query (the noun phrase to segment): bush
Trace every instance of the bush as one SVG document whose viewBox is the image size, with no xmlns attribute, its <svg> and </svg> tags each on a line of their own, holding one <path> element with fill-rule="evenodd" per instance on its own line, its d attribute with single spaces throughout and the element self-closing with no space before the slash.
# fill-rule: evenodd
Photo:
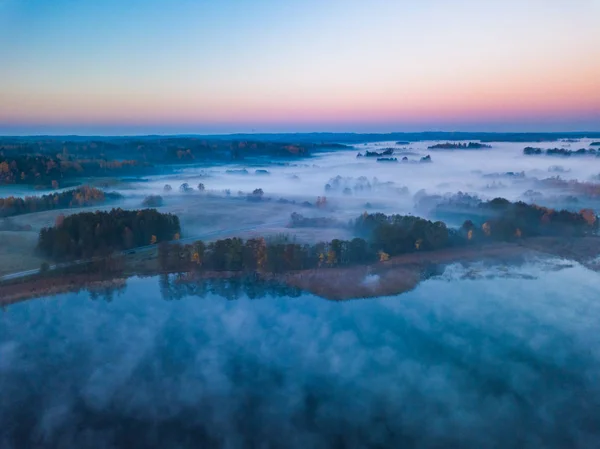
<svg viewBox="0 0 600 449">
<path fill-rule="evenodd" d="M 150 208 L 163 206 L 164 202 L 162 197 L 159 195 L 149 195 L 143 200 L 142 205 L 145 207 L 150 207 Z"/>
</svg>

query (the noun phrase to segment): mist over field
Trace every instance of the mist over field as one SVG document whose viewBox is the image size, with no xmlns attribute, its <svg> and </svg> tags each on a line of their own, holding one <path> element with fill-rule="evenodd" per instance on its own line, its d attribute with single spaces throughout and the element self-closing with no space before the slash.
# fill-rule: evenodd
<svg viewBox="0 0 600 449">
<path fill-rule="evenodd" d="M 246 191 L 261 185 L 265 191 L 281 194 L 299 194 L 299 186 L 306 195 L 322 195 L 327 182 L 336 176 L 355 177 L 365 176 L 371 180 L 376 176 L 382 183 L 391 181 L 409 188 L 413 193 L 423 188 L 443 192 L 450 191 L 455 187 L 464 191 L 484 189 L 492 180 L 482 179 L 482 175 L 499 174 L 511 171 L 517 173 L 525 171 L 528 176 L 546 177 L 558 174 L 568 179 L 575 178 L 585 180 L 600 173 L 588 157 L 528 157 L 523 155 L 523 148 L 527 147 L 576 149 L 587 148 L 592 139 L 583 139 L 575 143 L 563 142 L 491 142 L 491 149 L 465 150 L 444 150 L 427 148 L 441 141 L 424 141 L 411 143 L 407 145 L 398 145 L 394 142 L 383 142 L 354 145 L 351 149 L 316 155 L 308 159 L 286 162 L 277 161 L 272 164 L 264 164 L 265 160 L 233 166 L 222 166 L 182 169 L 180 175 L 171 179 L 185 179 L 192 187 L 201 182 L 214 189 L 229 189 L 234 193 L 240 190 Z M 377 163 L 375 158 L 356 159 L 356 155 L 368 151 L 381 151 L 387 148 L 394 148 L 397 159 L 407 156 L 409 164 L 393 164 Z M 144 192 L 159 192 L 165 186 L 158 180 L 146 184 L 143 188 Z M 420 158 L 430 154 L 434 163 L 416 165 Z M 235 170 L 248 170 L 248 175 L 230 174 L 225 172 Z M 267 169 L 271 175 L 255 175 L 257 169 Z M 556 166 L 561 166 L 565 172 L 555 172 Z M 438 183 L 432 185 L 431 181 L 437 179 Z M 446 188 L 443 183 L 451 183 Z"/>
<path fill-rule="evenodd" d="M 567 181 L 594 182 L 600 175 L 600 166 L 594 156 L 529 156 L 522 154 L 525 147 L 576 149 L 589 147 L 591 139 L 582 139 L 576 142 L 493 142 L 490 149 L 464 150 L 427 149 L 440 141 L 427 141 L 398 145 L 394 142 L 359 144 L 350 149 L 316 154 L 312 157 L 293 160 L 270 160 L 263 158 L 233 164 L 178 166 L 168 175 L 146 176 L 138 183 L 134 177 L 125 182 L 107 185 L 104 189 L 124 194 L 124 200 L 117 205 L 130 208 L 140 207 L 146 195 L 161 195 L 164 199 L 162 210 L 177 213 L 183 221 L 184 235 L 193 236 L 219 229 L 234 229 L 253 224 L 265 225 L 280 231 L 293 211 L 309 216 L 331 215 L 345 222 L 366 211 L 408 214 L 440 219 L 445 217 L 430 217 L 426 202 L 419 204 L 425 195 L 449 196 L 461 192 L 486 200 L 498 197 L 577 211 L 585 207 L 597 205 L 593 199 L 539 182 L 554 177 Z M 368 151 L 380 152 L 387 148 L 394 148 L 393 156 L 398 162 L 378 162 L 376 157 L 355 157 Z M 256 189 L 263 189 L 265 202 L 249 202 L 245 199 Z M 23 194 L 23 188 L 2 187 L 1 195 Z M 51 224 L 56 212 L 38 214 L 43 225 Z M 327 208 L 320 210 L 313 208 L 319 196 L 327 198 Z M 186 182 L 193 191 L 183 195 L 178 188 Z M 431 155 L 432 163 L 420 163 L 421 158 Z M 205 192 L 196 191 L 199 182 L 205 186 Z M 163 191 L 166 183 L 173 188 L 170 192 Z M 28 194 L 43 194 L 29 190 Z M 38 220 L 33 217 L 34 228 Z"/>
<path fill-rule="evenodd" d="M 344 217 L 352 217 L 363 212 L 366 208 L 389 213 L 424 213 L 415 209 L 415 204 L 424 193 L 431 195 L 447 195 L 462 192 L 487 200 L 500 197 L 513 201 L 520 200 L 575 209 L 583 207 L 585 200 L 578 204 L 567 202 L 568 192 L 543 187 L 538 181 L 557 176 L 565 180 L 594 181 L 600 174 L 600 166 L 594 157 L 523 156 L 523 148 L 527 147 L 576 149 L 587 148 L 592 140 L 583 139 L 577 142 L 509 143 L 503 142 L 491 143 L 491 149 L 465 150 L 441 150 L 427 148 L 441 142 L 427 141 L 398 146 L 394 141 L 355 145 L 352 149 L 335 151 L 296 161 L 270 163 L 261 159 L 251 163 L 182 169 L 175 175 L 149 178 L 149 182 L 134 184 L 119 192 L 128 195 L 162 194 L 169 203 L 171 196 L 175 203 L 180 197 L 177 187 L 184 182 L 195 188 L 201 182 L 209 192 L 222 196 L 226 190 L 234 198 L 242 191 L 245 195 L 260 187 L 265 193 L 265 197 L 274 201 L 284 199 L 314 202 L 320 196 L 326 196 L 329 204 Z M 376 157 L 356 157 L 358 153 L 365 154 L 367 150 L 380 152 L 387 148 L 394 148 L 393 157 L 398 159 L 398 163 L 378 162 Z M 170 194 L 164 195 L 164 184 L 170 184 L 174 189 Z M 420 158 L 431 155 L 432 163 L 420 163 Z"/>
</svg>

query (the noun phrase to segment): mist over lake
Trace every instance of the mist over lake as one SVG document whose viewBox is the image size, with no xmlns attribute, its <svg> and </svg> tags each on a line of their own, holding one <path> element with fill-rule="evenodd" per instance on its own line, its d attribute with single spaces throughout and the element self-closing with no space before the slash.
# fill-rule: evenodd
<svg viewBox="0 0 600 449">
<path fill-rule="evenodd" d="M 457 266 L 402 296 L 337 303 L 307 295 L 228 300 L 216 295 L 190 296 L 172 302 L 161 299 L 158 279 L 133 279 L 110 301 L 90 298 L 88 293 L 64 295 L 12 305 L 0 315 L 0 422 L 0 442 L 3 448 L 36 446 L 93 448 L 128 447 L 437 447 L 593 447 L 599 436 L 600 389 L 597 380 L 600 370 L 600 327 L 598 323 L 600 284 L 595 276 L 578 264 L 551 270 L 532 263 L 507 276 L 499 277 L 482 267 L 476 277 Z"/>
</svg>

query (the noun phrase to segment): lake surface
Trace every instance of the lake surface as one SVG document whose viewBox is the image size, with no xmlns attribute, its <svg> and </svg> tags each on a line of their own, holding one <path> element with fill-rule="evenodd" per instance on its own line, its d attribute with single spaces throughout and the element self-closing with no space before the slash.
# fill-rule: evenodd
<svg viewBox="0 0 600 449">
<path fill-rule="evenodd" d="M 235 448 L 249 447 L 316 448 L 326 447 L 521 448 L 588 448 L 600 445 L 600 283 L 598 275 L 576 264 L 571 266 L 528 265 L 517 269 L 448 268 L 443 276 L 424 282 L 413 292 L 390 298 L 332 302 L 307 294 L 250 299 L 243 293 L 233 301 L 211 293 L 165 301 L 163 281 L 157 278 L 133 279 L 109 301 L 88 293 L 70 294 L 11 305 L 0 314 L 0 448 L 35 447 L 78 448 L 149 447 L 172 448 L 222 447 Z"/>
</svg>

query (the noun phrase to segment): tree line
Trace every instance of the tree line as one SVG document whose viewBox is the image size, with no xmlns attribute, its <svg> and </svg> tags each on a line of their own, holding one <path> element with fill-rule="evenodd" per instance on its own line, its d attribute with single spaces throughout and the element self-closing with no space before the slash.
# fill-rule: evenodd
<svg viewBox="0 0 600 449">
<path fill-rule="evenodd" d="M 572 150 L 564 148 L 557 148 L 545 149 L 534 147 L 526 147 L 522 150 L 524 155 L 538 155 L 545 154 L 551 156 L 563 156 L 567 157 L 572 156 L 600 156 L 600 153 L 596 149 L 592 148 L 589 149 L 581 148 L 577 150 Z"/>
<path fill-rule="evenodd" d="M 200 241 L 184 245 L 174 243 L 159 245 L 159 265 L 163 271 L 189 271 L 197 269 L 212 271 L 257 271 L 277 273 L 298 270 L 332 267 L 342 267 L 388 260 L 390 257 L 411 252 L 441 249 L 457 243 L 458 233 L 454 232 L 454 240 L 450 239 L 449 232 L 444 223 L 430 221 L 416 217 L 395 215 L 389 216 L 382 214 L 364 214 L 351 224 L 359 236 L 349 240 L 335 239 L 329 242 L 320 242 L 312 245 L 298 243 L 285 236 L 267 239 L 263 238 L 254 238 L 246 240 L 239 238 L 223 239 L 208 243 Z"/>
<path fill-rule="evenodd" d="M 62 154 L 52 155 L 23 155 L 5 156 L 0 153 L 0 184 L 25 184 L 45 187 L 60 188 L 65 180 L 89 176 L 127 175 L 144 173 L 151 165 L 146 162 L 134 160 L 77 159 Z"/>
<path fill-rule="evenodd" d="M 0 156 L 14 159 L 26 155 L 44 158 L 58 158 L 70 160 L 92 160 L 119 161 L 126 160 L 150 163 L 156 165 L 166 163 L 186 163 L 213 160 L 242 160 L 247 157 L 265 156 L 286 158 L 307 156 L 313 151 L 336 148 L 349 148 L 344 145 L 332 143 L 317 143 L 305 142 L 301 143 L 239 139 L 188 137 L 140 137 L 120 138 L 91 139 L 87 138 L 67 140 L 60 138 L 0 138 Z"/>
<path fill-rule="evenodd" d="M 119 208 L 106 212 L 99 211 L 80 213 L 65 217 L 59 217 L 55 226 L 44 228 L 40 231 L 37 249 L 44 256 L 59 261 L 90 258 L 97 256 L 105 256 L 117 251 L 121 251 L 180 238 L 181 232 L 179 218 L 172 214 L 160 213 L 154 209 L 132 210 L 124 210 Z"/>
<path fill-rule="evenodd" d="M 479 213 L 475 222 L 468 220 L 464 223 L 462 229 L 472 229 L 474 233 L 497 240 L 508 241 L 523 237 L 547 236 L 562 237 L 580 237 L 597 233 L 599 224 L 598 219 L 594 211 L 590 209 L 583 209 L 577 213 L 565 210 L 559 210 L 521 202 L 511 202 L 503 198 L 496 198 L 478 205 Z"/>
<path fill-rule="evenodd" d="M 447 142 L 445 143 L 439 143 L 428 147 L 428 149 L 488 149 L 492 147 L 486 144 L 475 142 L 461 143 L 457 143 Z"/>
<path fill-rule="evenodd" d="M 421 198 L 419 207 L 425 209 L 433 203 L 437 202 L 431 210 L 436 217 L 459 219 L 465 221 L 461 229 L 472 229 L 471 238 L 478 236 L 497 240 L 508 241 L 520 237 L 550 236 L 557 237 L 573 237 L 595 234 L 598 230 L 598 221 L 595 212 L 590 209 L 583 209 L 578 212 L 573 212 L 566 210 L 559 210 L 522 202 L 512 202 L 503 198 L 497 198 L 487 201 L 483 201 L 477 197 L 466 194 L 460 193 L 447 198 L 436 196 Z M 563 181 L 558 178 L 551 178 L 543 181 L 545 185 L 554 187 L 554 181 L 560 186 L 571 188 L 580 187 L 581 191 L 591 195 L 593 190 L 584 190 L 589 187 L 593 189 L 593 184 L 588 185 Z"/>
<path fill-rule="evenodd" d="M 162 271 L 193 271 L 198 270 L 240 272 L 264 272 L 279 273 L 289 271 L 328 267 L 340 267 L 354 264 L 375 262 L 378 254 L 369 250 L 369 246 L 365 240 L 357 238 L 350 241 L 336 240 L 318 243 L 313 245 L 296 243 L 287 238 L 277 238 L 273 239 L 255 238 L 244 240 L 240 238 L 227 238 L 208 243 L 201 241 L 183 245 L 175 243 L 159 244 L 159 266 Z"/>
<path fill-rule="evenodd" d="M 114 192 L 110 193 L 88 186 L 83 186 L 78 188 L 66 191 L 40 196 L 31 196 L 23 198 L 13 196 L 5 198 L 0 198 L 0 217 L 8 217 L 30 213 L 50 210 L 90 206 L 102 204 L 110 200 L 116 200 L 122 198 L 122 195 Z"/>
<path fill-rule="evenodd" d="M 409 253 L 437 250 L 496 241 L 512 242 L 521 238 L 539 236 L 577 237 L 598 233 L 598 221 L 592 210 L 584 210 L 578 213 L 559 211 L 523 203 L 512 203 L 501 198 L 484 203 L 481 208 L 487 211 L 487 217 L 476 223 L 467 219 L 459 229 L 450 229 L 441 221 L 433 222 L 419 217 L 398 215 L 372 214 L 364 213 L 350 224 L 357 236 L 351 240 L 335 240 L 313 244 L 300 244 L 286 237 L 241 239 L 229 238 L 207 243 L 200 241 L 184 245 L 176 243 L 163 244 L 159 246 L 159 265 L 162 271 L 192 271 L 197 270 L 243 272 L 255 271 L 276 273 L 319 268 L 340 267 L 386 261 L 391 257 Z"/>
<path fill-rule="evenodd" d="M 341 267 L 387 260 L 391 257 L 414 252 L 431 251 L 493 241 L 512 241 L 526 237 L 541 236 L 578 237 L 597 233 L 599 222 L 594 212 L 588 209 L 578 212 L 560 211 L 520 202 L 514 203 L 501 198 L 479 204 L 478 221 L 466 220 L 459 229 L 450 229 L 441 221 L 432 221 L 413 216 L 374 214 L 364 213 L 350 223 L 356 237 L 351 240 L 338 239 L 314 244 L 301 244 L 285 236 L 247 239 L 229 238 L 206 243 L 201 241 L 183 245 L 172 241 L 179 240 L 180 230 L 179 219 L 174 215 L 160 213 L 153 209 L 130 211 L 114 209 L 110 212 L 82 213 L 62 219 L 52 228 L 44 228 L 40 233 L 38 248 L 45 255 L 57 260 L 85 258 L 158 243 L 158 263 L 162 271 L 192 271 L 196 270 L 246 272 L 282 272 L 331 267 Z"/>
</svg>

